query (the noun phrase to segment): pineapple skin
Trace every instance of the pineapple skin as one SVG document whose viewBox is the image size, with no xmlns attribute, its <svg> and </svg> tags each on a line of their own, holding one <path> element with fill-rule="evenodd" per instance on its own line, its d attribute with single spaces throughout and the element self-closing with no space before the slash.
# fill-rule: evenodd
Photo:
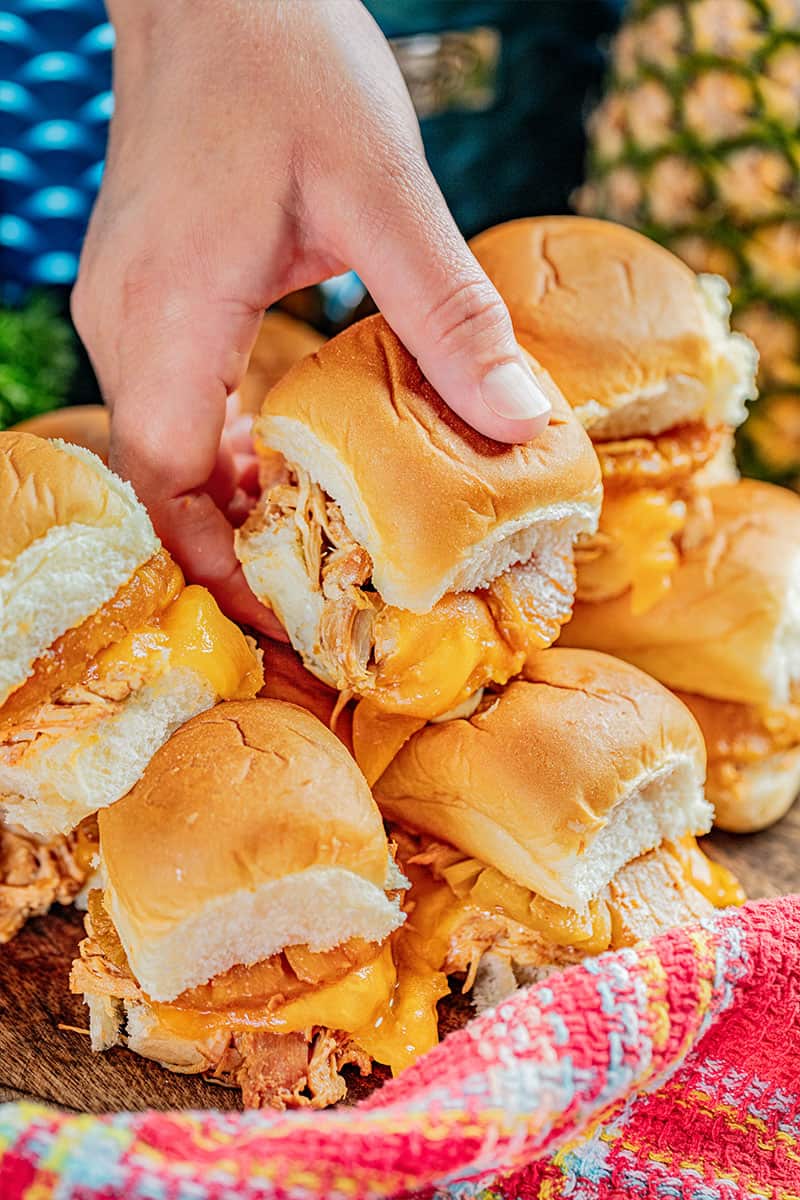
<svg viewBox="0 0 800 1200">
<path fill-rule="evenodd" d="M 629 224 L 673 250 L 695 270 L 722 274 L 732 286 L 733 325 L 752 338 L 759 350 L 759 397 L 739 434 L 737 450 L 743 472 L 800 488 L 800 0 L 634 0 L 612 46 L 606 94 L 588 122 L 590 148 L 587 181 L 576 196 L 577 211 Z"/>
</svg>

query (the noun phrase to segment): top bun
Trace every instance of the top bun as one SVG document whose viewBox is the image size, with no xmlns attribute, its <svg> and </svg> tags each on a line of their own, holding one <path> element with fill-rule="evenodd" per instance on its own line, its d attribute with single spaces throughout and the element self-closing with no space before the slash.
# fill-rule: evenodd
<svg viewBox="0 0 800 1200">
<path fill-rule="evenodd" d="M 551 374 L 593 439 L 655 434 L 689 421 L 738 426 L 746 415 L 745 400 L 755 395 L 756 350 L 745 336 L 730 333 L 726 283 L 717 276 L 697 276 L 678 257 L 637 232 L 613 223 L 581 217 L 560 216 L 516 220 L 490 229 L 472 240 L 472 250 L 508 306 L 518 340 Z"/>
<path fill-rule="evenodd" d="M 378 809 L 356 764 L 335 736 L 310 714 L 292 704 L 270 699 L 224 703 L 184 724 L 158 752 L 129 795 L 99 814 L 101 853 L 106 883 L 105 901 L 138 981 L 153 1000 L 167 1000 L 239 963 L 252 964 L 290 945 L 306 944 L 313 950 L 327 950 L 355 936 L 379 942 L 403 919 L 384 891 L 390 870 L 387 842 Z"/>
<path fill-rule="evenodd" d="M 590 443 L 547 373 L 534 361 L 529 364 L 554 408 L 549 427 L 530 444 L 518 446 L 497 443 L 474 431 L 443 403 L 382 317 L 374 316 L 351 327 L 293 368 L 268 394 L 255 430 L 261 445 L 281 452 L 289 462 L 302 466 L 341 507 L 351 533 L 373 558 L 373 584 L 387 603 L 419 612 L 428 611 L 448 590 L 474 590 L 531 552 L 524 540 L 527 530 L 556 522 L 570 523 L 575 533 L 595 527 L 601 498 L 599 468 Z"/>
<path fill-rule="evenodd" d="M 683 552 L 666 595 L 646 612 L 632 615 L 629 592 L 608 601 L 576 603 L 571 621 L 562 629 L 560 644 L 598 649 L 628 660 L 677 690 L 748 704 L 786 705 L 800 677 L 800 497 L 784 488 L 749 480 L 712 487 L 707 494 L 711 505 L 710 537 Z"/>
<path fill-rule="evenodd" d="M 61 635 L 96 612 L 160 546 L 146 512 L 129 485 L 110 472 L 95 455 L 80 447 L 46 440 L 25 432 L 0 432 L 0 646 L 0 705 L 27 678 L 36 659 Z"/>
<path fill-rule="evenodd" d="M 450 844 L 556 903 L 581 908 L 597 894 L 623 865 L 666 840 L 708 830 L 713 812 L 703 795 L 705 748 L 698 726 L 687 708 L 656 682 L 634 668 L 599 653 L 549 649 L 532 656 L 523 679 L 512 683 L 470 717 L 429 725 L 409 739 L 373 788 L 385 818 Z"/>
</svg>

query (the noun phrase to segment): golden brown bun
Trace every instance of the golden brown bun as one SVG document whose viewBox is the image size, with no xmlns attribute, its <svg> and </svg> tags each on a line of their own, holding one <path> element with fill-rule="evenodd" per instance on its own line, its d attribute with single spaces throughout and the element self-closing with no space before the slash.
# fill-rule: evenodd
<svg viewBox="0 0 800 1200">
<path fill-rule="evenodd" d="M 106 464 L 108 460 L 110 429 L 109 411 L 102 405 L 95 404 L 63 408 L 34 417 L 15 426 L 14 431 L 34 434 L 43 438 L 58 438 L 68 443 L 83 447 L 95 454 Z"/>
<path fill-rule="evenodd" d="M 737 425 L 745 416 L 743 400 L 756 394 L 752 383 L 757 358 L 747 339 L 729 334 L 723 298 L 703 289 L 694 273 L 675 255 L 635 231 L 613 223 L 570 215 L 517 220 L 490 229 L 471 240 L 472 250 L 508 306 L 519 342 L 548 370 L 593 437 L 618 437 L 656 433 L 689 419 Z"/>
<path fill-rule="evenodd" d="M 600 603 L 576 602 L 572 620 L 563 629 L 559 645 L 598 649 L 630 661 L 672 688 L 747 704 L 786 704 L 794 681 L 800 677 L 800 497 L 784 489 L 749 479 L 711 489 L 708 494 L 713 509 L 712 536 L 684 553 L 665 598 L 643 614 L 631 615 L 629 593 Z"/>
<path fill-rule="evenodd" d="M 149 519 L 130 487 L 108 470 L 99 459 L 80 446 L 46 440 L 26 432 L 0 432 L 0 690 L 0 705 L 27 677 L 35 660 L 60 636 L 96 612 L 160 547 Z"/>
<path fill-rule="evenodd" d="M 772 825 L 788 811 L 800 791 L 800 704 L 797 700 L 782 707 L 756 706 L 718 700 L 687 693 L 676 693 L 692 712 L 698 722 L 706 743 L 708 758 L 706 793 L 715 810 L 715 825 L 731 832 L 754 832 Z"/>
<path fill-rule="evenodd" d="M 594 526 L 600 499 L 599 469 L 591 444 L 547 373 L 532 361 L 531 367 L 554 408 L 548 429 L 528 445 L 511 446 L 491 441 L 471 429 L 439 398 L 382 317 L 376 315 L 353 326 L 294 367 L 269 393 L 256 426 L 257 440 L 304 467 L 341 506 L 351 533 L 373 558 L 375 586 L 387 603 L 425 612 L 448 590 L 473 590 L 528 554 L 513 553 L 518 538 L 537 522 L 574 521 L 580 529 Z"/>
<path fill-rule="evenodd" d="M 124 510 L 139 507 L 130 489 L 93 459 L 88 459 L 55 442 L 23 432 L 8 431 L 0 433 L 0 505 L 3 515 L 0 549 L 0 573 L 12 564 L 13 560 L 54 527 L 76 525 L 99 527 L 111 524 L 116 517 L 125 515 Z"/>
<path fill-rule="evenodd" d="M 272 311 L 265 314 L 251 355 L 245 378 L 237 389 L 242 412 L 257 414 L 261 408 L 265 395 L 296 362 L 319 349 L 326 339 L 309 325 L 283 312 Z"/>
<path fill-rule="evenodd" d="M 379 815 L 361 774 L 339 740 L 312 715 L 297 706 L 273 700 L 229 701 L 188 721 L 155 756 L 139 783 L 118 803 L 100 814 L 100 830 L 108 881 L 122 904 L 144 917 L 149 903 L 176 913 L 196 907 L 212 898 L 314 866 L 329 865 L 352 871 L 380 887 L 386 875 L 386 847 Z"/>
<path fill-rule="evenodd" d="M 329 949 L 354 935 L 380 941 L 402 919 L 384 894 L 389 867 L 386 838 L 379 813 L 361 773 L 344 747 L 315 717 L 296 706 L 273 700 L 229 701 L 187 722 L 155 755 L 138 784 L 122 800 L 99 815 L 100 843 L 106 883 L 105 900 L 136 976 L 152 999 L 168 999 L 236 964 L 256 962 L 294 943 Z"/>
<path fill-rule="evenodd" d="M 325 684 L 305 668 L 300 657 L 289 645 L 264 638 L 259 643 L 262 650 L 265 682 L 259 697 L 285 701 L 298 705 L 310 712 L 329 728 L 339 701 L 339 693 Z M 337 715 L 333 731 L 352 754 L 352 732 L 353 718 L 351 706 L 347 705 Z"/>
<path fill-rule="evenodd" d="M 687 709 L 666 690 L 640 672 L 602 654 L 545 649 L 531 659 L 524 681 L 513 682 L 473 717 L 429 725 L 408 740 L 373 789 L 385 818 L 452 845 L 552 900 L 571 906 L 582 906 L 606 884 L 621 866 L 668 839 L 708 829 L 712 812 L 701 794 L 706 755 L 698 726 Z"/>
<path fill-rule="evenodd" d="M 800 793 L 800 745 L 792 749 L 779 751 L 762 760 L 748 764 L 717 764 L 709 773 L 707 788 L 708 797 L 715 809 L 715 824 L 721 829 L 734 833 L 752 833 L 768 828 L 777 822 L 791 809 Z"/>
</svg>

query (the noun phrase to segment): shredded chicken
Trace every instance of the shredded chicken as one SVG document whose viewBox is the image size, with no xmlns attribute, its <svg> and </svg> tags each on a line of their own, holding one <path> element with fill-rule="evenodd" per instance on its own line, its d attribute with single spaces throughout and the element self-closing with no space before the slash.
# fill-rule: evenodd
<svg viewBox="0 0 800 1200">
<path fill-rule="evenodd" d="M 445 881 L 445 873 L 462 863 L 465 869 L 462 882 L 448 884 L 464 905 L 449 933 L 442 969 L 448 974 L 465 975 L 464 990 L 469 991 L 488 956 L 495 966 L 506 962 L 520 978 L 539 978 L 543 970 L 578 963 L 590 953 L 581 942 L 565 945 L 512 918 L 498 905 L 491 910 L 470 902 L 470 887 L 483 865 L 474 859 L 475 873 L 469 874 L 470 860 L 451 846 L 436 842 L 421 843 L 403 831 L 396 830 L 401 863 L 427 867 L 435 878 Z M 680 859 L 666 846 L 645 854 L 621 869 L 597 899 L 608 910 L 610 922 L 599 949 L 616 949 L 645 940 L 669 928 L 710 915 L 715 909 L 682 869 Z M 414 904 L 414 891 L 408 899 Z"/>
<path fill-rule="evenodd" d="M 217 1082 L 241 1088 L 244 1106 L 255 1108 L 268 1106 L 280 1109 L 308 1106 L 321 1109 L 345 1097 L 348 1086 L 340 1071 L 348 1064 L 356 1065 L 363 1075 L 371 1072 L 371 1059 L 351 1041 L 349 1034 L 321 1027 L 288 1034 L 211 1027 L 208 1038 L 190 1047 L 164 1025 L 158 1026 L 158 1014 L 134 977 L 113 924 L 104 907 L 100 891 L 91 893 L 85 922 L 87 935 L 79 945 L 79 957 L 72 963 L 70 990 L 83 995 L 92 1013 L 93 1049 L 106 1049 L 125 1040 L 126 1005 L 153 1013 L 156 1029 L 150 1036 L 150 1046 L 158 1049 L 162 1064 L 175 1069 L 202 1073 Z M 312 953 L 304 947 L 293 947 L 263 963 L 265 976 L 290 974 L 295 982 L 314 983 L 342 975 L 375 956 L 375 946 L 355 939 L 327 954 Z M 181 997 L 186 1002 L 197 1000 L 197 1013 L 216 1006 L 201 1004 L 201 993 L 221 991 L 221 981 L 237 975 L 238 968 Z M 245 974 L 254 968 L 240 968 Z"/>
<path fill-rule="evenodd" d="M 729 437 L 726 427 L 709 428 L 703 425 L 684 425 L 653 437 L 627 438 L 622 440 L 596 443 L 595 447 L 600 463 L 605 490 L 636 490 L 642 487 L 653 488 L 684 488 L 694 475 L 709 464 L 720 453 Z"/>
<path fill-rule="evenodd" d="M 271 1107 L 280 1110 L 301 1107 L 324 1108 L 343 1100 L 347 1093 L 347 1083 L 341 1072 L 346 1065 L 356 1065 L 363 1076 L 371 1071 L 371 1059 L 351 1041 L 347 1034 L 321 1029 L 309 1039 L 304 1033 L 276 1034 L 261 1032 L 248 1032 L 234 1035 L 217 1078 L 231 1078 L 241 1090 L 245 1108 Z"/>
<path fill-rule="evenodd" d="M 126 663 L 117 665 L 106 675 L 89 678 L 80 683 L 57 689 L 49 699 L 4 721 L 0 720 L 0 755 L 4 761 L 12 764 L 18 761 L 34 742 L 75 732 L 118 713 L 130 695 L 143 685 L 144 675 L 140 665 Z"/>
<path fill-rule="evenodd" d="M 294 521 L 311 589 L 325 598 L 319 627 L 317 652 L 339 688 L 367 693 L 376 682 L 386 650 L 381 614 L 391 612 L 370 585 L 373 566 L 369 553 L 358 544 L 348 528 L 339 506 L 300 467 L 292 467 L 288 481 L 282 479 L 266 494 L 260 513 L 251 520 L 269 527 L 288 520 Z M 498 643 L 512 653 L 523 653 L 552 644 L 571 612 L 575 581 L 571 550 L 566 549 L 557 535 L 550 544 L 544 542 L 528 561 L 512 566 L 479 595 L 488 606 Z"/>
<path fill-rule="evenodd" d="M 532 652 L 548 647 L 558 638 L 561 628 L 571 616 L 576 583 L 576 575 L 572 550 L 567 548 L 557 539 L 542 544 L 528 561 L 513 566 L 492 582 L 486 593 L 488 604 L 500 632 L 510 646 Z"/>
<path fill-rule="evenodd" d="M 119 703 L 104 697 L 90 694 L 86 689 L 73 687 L 62 693 L 51 702 L 47 702 L 26 714 L 24 721 L 4 731 L 2 747 L 12 747 L 31 742 L 48 735 L 60 736 L 66 731 L 77 731 L 106 716 L 112 715 L 119 707 Z M 12 753 L 10 761 L 15 760 Z"/>
<path fill-rule="evenodd" d="M 451 935 L 446 958 L 442 968 L 446 974 L 465 975 L 464 992 L 472 988 L 478 968 L 484 955 L 489 952 L 506 961 L 522 966 L 536 967 L 551 964 L 566 965 L 580 959 L 574 948 L 562 947 L 546 941 L 541 935 L 500 913 L 486 913 L 477 911 L 458 923 Z"/>
<path fill-rule="evenodd" d="M 643 612 L 657 602 L 670 586 L 670 578 L 683 556 L 704 543 L 713 534 L 713 515 L 704 478 L 727 449 L 728 433 L 723 429 L 708 429 L 703 426 L 685 426 L 653 438 L 631 438 L 620 441 L 596 444 L 604 479 L 605 498 L 598 531 L 592 535 L 581 535 L 575 548 L 575 561 L 578 567 L 578 599 L 592 604 L 612 599 L 631 589 L 633 612 Z"/>
<path fill-rule="evenodd" d="M 96 823 L 90 819 L 68 837 L 58 836 L 45 841 L 16 827 L 0 824 L 0 944 L 9 941 L 28 918 L 46 913 L 53 903 L 70 904 L 83 887 L 90 873 L 93 856 L 97 844 Z"/>
<path fill-rule="evenodd" d="M 95 664 L 98 654 L 144 624 L 174 601 L 184 584 L 181 572 L 164 549 L 160 549 L 155 555 L 136 570 L 111 599 L 83 622 L 66 631 L 36 660 L 26 681 L 10 695 L 0 709 L 0 745 L 4 738 L 6 728 L 24 723 L 29 713 L 87 678 L 87 664 Z M 95 678 L 94 668 L 89 667 L 94 683 L 89 685 L 96 695 L 110 699 L 125 698 L 104 690 L 104 684 Z"/>
</svg>

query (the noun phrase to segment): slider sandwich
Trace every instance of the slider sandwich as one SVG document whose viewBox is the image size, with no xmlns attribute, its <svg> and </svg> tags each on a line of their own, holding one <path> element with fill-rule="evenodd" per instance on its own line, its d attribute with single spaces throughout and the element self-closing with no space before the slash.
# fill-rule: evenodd
<svg viewBox="0 0 800 1200">
<path fill-rule="evenodd" d="M 86 874 L 86 846 L 92 841 L 91 814 L 117 800 L 136 782 L 155 750 L 188 718 L 225 698 L 254 696 L 263 682 L 258 653 L 203 587 L 186 587 L 180 571 L 160 545 L 146 513 L 131 489 L 85 449 L 20 433 L 0 433 L 0 689 L 0 812 L 5 822 L 0 870 L 0 936 L 7 936 L 21 920 L 78 891 Z"/>
<path fill-rule="evenodd" d="M 571 610 L 574 590 L 573 544 L 578 535 L 595 530 L 601 497 L 599 472 L 592 446 L 545 371 L 530 358 L 529 365 L 554 407 L 549 428 L 525 446 L 500 445 L 476 433 L 442 402 L 381 316 L 354 325 L 293 368 L 268 394 L 254 429 L 263 470 L 263 495 L 257 508 L 237 535 L 237 551 L 250 586 L 277 614 L 310 671 L 345 695 L 366 697 L 379 709 L 422 721 L 456 710 L 490 682 L 504 683 L 521 669 L 528 654 L 552 643 Z"/>
<path fill-rule="evenodd" d="M 573 963 L 589 955 L 634 944 L 672 926 L 708 915 L 717 906 L 742 902 L 743 895 L 732 875 L 706 858 L 694 840 L 710 828 L 713 812 L 703 793 L 705 754 L 702 736 L 690 712 L 668 691 L 636 669 L 602 654 L 555 648 L 531 657 L 522 678 L 485 695 L 472 716 L 429 724 L 409 737 L 376 781 L 373 793 L 399 847 L 399 861 L 412 882 L 408 903 L 408 935 L 427 948 L 430 962 L 450 974 L 465 975 L 465 989 L 480 979 L 476 999 L 486 1003 L 552 967 Z M 356 755 L 372 745 L 376 729 L 356 710 L 354 725 Z"/>
<path fill-rule="evenodd" d="M 577 603 L 572 621 L 564 629 L 560 644 L 598 648 L 633 663 L 676 691 L 693 712 L 706 738 L 708 753 L 707 795 L 716 809 L 716 824 L 738 833 L 764 828 L 786 813 L 800 789 L 800 496 L 772 485 L 744 480 L 708 489 L 711 534 L 684 551 L 667 595 L 646 612 L 631 616 L 625 595 L 600 603 Z"/>
<path fill-rule="evenodd" d="M 626 610 L 636 614 L 646 611 L 667 591 L 684 549 L 707 533 L 709 516 L 705 492 L 709 484 L 736 478 L 732 454 L 732 430 L 746 417 L 745 401 L 755 396 L 756 351 L 747 338 L 730 330 L 726 283 L 715 275 L 695 275 L 680 259 L 635 231 L 608 222 L 565 216 L 518 220 L 491 229 L 472 240 L 472 250 L 508 305 L 518 341 L 547 369 L 594 442 L 603 475 L 604 499 L 598 534 L 580 540 L 577 599 L 597 603 L 624 595 Z"/>
<path fill-rule="evenodd" d="M 403 941 L 401 898 L 408 884 L 394 863 L 378 809 L 355 762 L 334 735 L 314 717 L 295 705 L 272 700 L 225 703 L 187 722 L 155 756 L 139 782 L 125 798 L 98 815 L 104 890 L 90 893 L 85 938 L 72 968 L 71 989 L 83 995 L 90 1009 L 92 1048 L 99 1051 L 120 1043 L 176 1072 L 199 1073 L 241 1089 L 245 1106 L 324 1107 L 347 1093 L 341 1070 L 349 1064 L 368 1075 L 374 1059 L 398 1071 L 438 1041 L 436 1001 L 448 991 L 445 978 Z"/>
</svg>

